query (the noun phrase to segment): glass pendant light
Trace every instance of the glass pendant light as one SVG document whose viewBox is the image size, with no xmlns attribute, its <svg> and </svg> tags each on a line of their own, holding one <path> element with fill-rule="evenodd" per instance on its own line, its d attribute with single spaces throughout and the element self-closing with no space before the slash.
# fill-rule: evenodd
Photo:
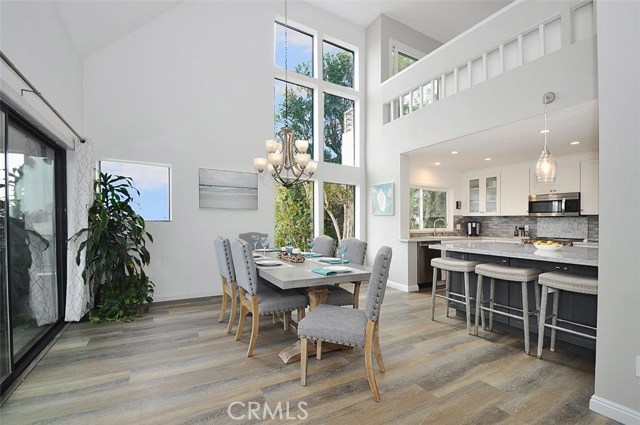
<svg viewBox="0 0 640 425">
<path fill-rule="evenodd" d="M 550 132 L 547 127 L 547 116 L 546 109 L 548 104 L 554 101 L 556 95 L 552 92 L 548 92 L 543 96 L 544 112 L 544 130 L 541 131 L 544 137 L 544 147 L 536 165 L 536 178 L 537 182 L 555 182 L 557 173 L 557 164 L 555 159 L 548 149 L 548 133 Z"/>
</svg>

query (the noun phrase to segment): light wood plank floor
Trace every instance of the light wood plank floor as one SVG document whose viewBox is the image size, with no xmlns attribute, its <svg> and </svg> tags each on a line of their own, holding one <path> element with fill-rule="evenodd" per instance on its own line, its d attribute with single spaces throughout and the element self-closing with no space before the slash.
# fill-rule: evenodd
<svg viewBox="0 0 640 425">
<path fill-rule="evenodd" d="M 226 324 L 217 321 L 221 301 L 220 297 L 154 304 L 149 315 L 132 323 L 108 323 L 97 326 L 86 323 L 72 324 L 4 405 L 0 413 L 1 424 L 211 424 L 264 423 L 260 420 L 232 420 L 227 408 L 232 401 L 268 403 L 271 409 L 290 403 L 289 417 L 304 416 L 297 403 L 306 401 L 306 420 L 278 420 L 287 423 L 330 424 L 358 423 L 377 424 L 606 424 L 614 422 L 588 410 L 588 401 L 593 392 L 594 361 L 565 353 L 545 351 L 543 360 L 524 354 L 521 337 L 483 332 L 480 338 L 467 335 L 464 320 L 444 317 L 443 303 L 437 305 L 437 322 L 430 322 L 430 291 L 408 294 L 389 289 L 382 308 L 380 340 L 387 374 L 376 374 L 383 402 L 373 402 L 364 374 L 364 358 L 361 350 L 357 349 L 326 354 L 321 361 L 310 358 L 307 387 L 299 385 L 299 363 L 284 366 L 277 353 L 295 340 L 294 332 L 284 332 L 281 324 L 273 325 L 270 317 L 263 317 L 254 358 L 245 358 L 250 324 L 244 339 L 238 343 L 225 333 Z M 247 410 L 236 404 L 230 412 L 235 416 L 248 415 Z M 363 286 L 361 306 L 367 290 Z"/>
</svg>

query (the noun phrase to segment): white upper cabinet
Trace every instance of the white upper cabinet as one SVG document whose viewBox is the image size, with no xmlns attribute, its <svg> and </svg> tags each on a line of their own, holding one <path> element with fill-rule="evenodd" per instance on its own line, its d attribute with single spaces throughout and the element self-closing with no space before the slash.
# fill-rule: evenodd
<svg viewBox="0 0 640 425">
<path fill-rule="evenodd" d="M 599 212 L 599 163 L 598 159 L 584 160 L 580 163 L 581 169 L 581 184 L 581 215 L 597 215 Z"/>
<path fill-rule="evenodd" d="M 468 215 L 498 215 L 500 212 L 500 179 L 498 174 L 466 178 L 467 208 Z"/>
<path fill-rule="evenodd" d="M 531 169 L 531 194 L 565 193 L 570 192 L 580 192 L 581 181 L 580 174 L 580 162 L 569 162 L 567 163 L 558 163 L 558 169 L 556 178 L 556 182 L 544 183 L 540 183 L 536 181 L 535 168 Z"/>
<path fill-rule="evenodd" d="M 530 168 L 519 169 L 503 171 L 500 174 L 500 213 L 504 216 L 528 216 L 528 202 L 530 178 Z"/>
</svg>

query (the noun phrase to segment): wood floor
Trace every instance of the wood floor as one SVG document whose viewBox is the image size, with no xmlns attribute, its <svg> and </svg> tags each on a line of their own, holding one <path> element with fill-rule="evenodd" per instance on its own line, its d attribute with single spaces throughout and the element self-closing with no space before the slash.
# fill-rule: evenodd
<svg viewBox="0 0 640 425">
<path fill-rule="evenodd" d="M 464 320 L 444 317 L 442 303 L 437 304 L 436 322 L 430 322 L 430 292 L 408 294 L 389 289 L 382 308 L 380 341 L 387 373 L 376 375 L 382 399 L 378 404 L 372 400 L 364 372 L 364 358 L 361 350 L 355 349 L 325 354 L 322 360 L 309 359 L 309 373 L 306 388 L 299 385 L 299 363 L 283 365 L 277 353 L 295 340 L 295 334 L 271 323 L 271 317 L 261 318 L 261 329 L 253 358 L 245 358 L 249 333 L 239 343 L 226 333 L 226 324 L 217 321 L 221 301 L 220 297 L 155 304 L 147 316 L 132 323 L 72 324 L 0 410 L 1 424 L 229 424 L 270 422 L 248 417 L 249 402 L 259 402 L 261 419 L 265 402 L 273 412 L 280 401 L 284 418 L 272 422 L 316 424 L 599 424 L 616 423 L 588 410 L 588 401 L 593 392 L 594 361 L 565 353 L 545 351 L 543 360 L 524 354 L 521 337 L 483 331 L 480 338 L 467 335 Z"/>
</svg>

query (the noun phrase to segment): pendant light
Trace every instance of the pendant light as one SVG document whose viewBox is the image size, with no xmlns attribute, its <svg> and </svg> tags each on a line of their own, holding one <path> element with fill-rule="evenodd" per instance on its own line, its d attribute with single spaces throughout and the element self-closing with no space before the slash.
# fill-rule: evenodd
<svg viewBox="0 0 640 425">
<path fill-rule="evenodd" d="M 557 173 L 557 164 L 555 158 L 550 153 L 548 149 L 548 134 L 550 131 L 547 127 L 547 105 L 555 100 L 555 94 L 552 92 L 548 92 L 543 95 L 544 113 L 544 130 L 541 131 L 544 137 L 544 147 L 536 165 L 536 178 L 537 182 L 555 182 Z"/>
<path fill-rule="evenodd" d="M 279 133 L 280 141 L 274 140 L 266 140 L 265 145 L 267 153 L 267 157 L 253 159 L 254 167 L 259 173 L 267 171 L 276 182 L 287 188 L 306 182 L 313 176 L 317 168 L 318 162 L 311 160 L 311 154 L 307 152 L 309 148 L 309 142 L 305 140 L 295 140 L 293 128 L 289 127 L 288 114 L 288 98 L 287 93 L 288 85 L 288 15 L 287 0 L 285 0 L 285 14 L 284 31 L 285 41 L 284 45 L 285 73 L 285 92 L 284 97 L 285 105 L 285 126 L 280 129 Z"/>
</svg>

